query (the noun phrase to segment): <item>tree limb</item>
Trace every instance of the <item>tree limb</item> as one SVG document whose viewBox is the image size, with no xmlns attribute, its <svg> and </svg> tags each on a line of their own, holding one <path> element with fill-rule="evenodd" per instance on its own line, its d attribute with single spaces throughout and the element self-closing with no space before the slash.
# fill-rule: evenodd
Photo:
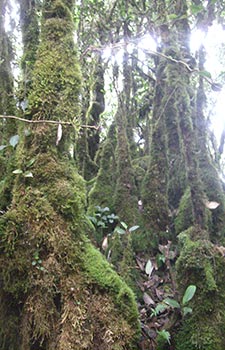
<svg viewBox="0 0 225 350">
<path fill-rule="evenodd" d="M 24 123 L 37 124 L 45 123 L 48 124 L 52 124 L 59 125 L 57 124 L 72 126 L 75 124 L 72 122 L 65 122 L 61 121 L 47 120 L 30 120 L 23 118 L 18 117 L 10 115 L 0 115 L 0 118 L 3 119 L 13 119 L 19 121 L 26 122 Z M 88 128 L 92 129 L 99 130 L 100 126 L 84 125 L 79 125 L 79 127 L 84 128 Z"/>
</svg>

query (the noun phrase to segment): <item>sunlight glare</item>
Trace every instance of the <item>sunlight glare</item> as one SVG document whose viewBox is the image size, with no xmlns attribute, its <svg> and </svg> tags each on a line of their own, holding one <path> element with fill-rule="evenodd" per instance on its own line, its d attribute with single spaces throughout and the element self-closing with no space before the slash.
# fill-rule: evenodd
<svg viewBox="0 0 225 350">
<path fill-rule="evenodd" d="M 197 29 L 192 32 L 190 42 L 190 48 L 192 53 L 198 52 L 197 51 L 204 42 L 206 35 L 202 30 Z"/>
<path fill-rule="evenodd" d="M 103 51 L 102 56 L 103 60 L 106 60 L 107 62 L 108 58 L 109 60 L 112 54 L 112 50 L 110 46 L 107 46 Z"/>
<path fill-rule="evenodd" d="M 224 88 L 221 92 L 217 93 L 217 96 L 215 97 L 214 104 L 214 109 L 212 112 L 213 116 L 212 114 L 211 120 L 212 128 L 214 132 L 217 142 L 219 142 L 223 129 L 224 131 L 225 125 L 225 117 L 224 113 L 225 109 L 225 90 Z"/>
<path fill-rule="evenodd" d="M 148 34 L 150 33 L 146 34 L 142 37 L 140 39 L 138 43 L 138 48 L 144 50 L 156 51 L 157 50 L 157 46 L 156 42 L 150 34 Z"/>
</svg>

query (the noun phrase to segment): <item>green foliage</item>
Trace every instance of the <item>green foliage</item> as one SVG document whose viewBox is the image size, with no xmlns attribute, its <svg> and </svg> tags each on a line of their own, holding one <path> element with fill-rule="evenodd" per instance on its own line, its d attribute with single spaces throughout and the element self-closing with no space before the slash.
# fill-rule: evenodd
<svg viewBox="0 0 225 350">
<path fill-rule="evenodd" d="M 183 296 L 182 300 L 182 304 L 183 306 L 187 304 L 193 297 L 196 291 L 196 286 L 192 285 L 191 285 L 189 286 L 188 286 Z"/>
<path fill-rule="evenodd" d="M 165 330 L 160 331 L 156 332 L 158 333 L 157 341 L 160 342 L 160 339 L 164 340 L 170 344 L 170 340 L 171 336 L 169 332 Z"/>
<path fill-rule="evenodd" d="M 97 206 L 96 205 L 94 214 L 91 216 L 87 216 L 90 221 L 91 221 L 95 228 L 94 238 L 96 241 L 98 245 L 100 245 L 102 241 L 103 238 L 109 234 L 111 234 L 115 226 L 119 219 L 119 217 L 113 213 L 111 213 L 110 209 L 107 207 L 103 207 Z"/>
<path fill-rule="evenodd" d="M 166 298 L 153 309 L 152 307 L 151 311 L 152 310 L 151 316 L 158 316 L 167 309 L 169 308 L 174 309 L 178 309 L 181 314 L 183 317 L 192 312 L 192 309 L 186 305 L 191 301 L 195 294 L 196 290 L 196 286 L 194 285 L 189 285 L 186 289 L 180 303 L 176 300 L 168 297 Z"/>
</svg>

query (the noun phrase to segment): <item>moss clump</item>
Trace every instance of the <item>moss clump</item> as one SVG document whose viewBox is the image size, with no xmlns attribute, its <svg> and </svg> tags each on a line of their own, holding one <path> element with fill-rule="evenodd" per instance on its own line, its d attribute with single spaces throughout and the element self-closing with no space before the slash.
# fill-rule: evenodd
<svg viewBox="0 0 225 350">
<path fill-rule="evenodd" d="M 3 325 L 1 330 L 2 334 L 0 344 L 5 342 L 9 326 L 6 319 L 15 317 L 14 313 L 6 303 L 9 294 L 16 311 L 18 328 L 15 337 L 21 339 L 21 345 L 17 344 L 16 338 L 11 340 L 15 345 L 12 349 L 30 349 L 30 342 L 33 342 L 42 349 L 50 349 L 57 337 L 59 345 L 58 349 L 69 348 L 74 349 L 78 347 L 86 349 L 96 349 L 98 344 L 104 344 L 104 349 L 115 349 L 120 348 L 124 345 L 128 349 L 132 349 L 139 332 L 138 313 L 133 293 L 112 269 L 102 256 L 85 237 L 84 194 L 84 184 L 82 179 L 71 166 L 66 167 L 66 163 L 61 162 L 60 171 L 54 173 L 55 178 L 52 186 L 46 184 L 41 172 L 46 171 L 42 158 L 42 167 L 38 166 L 38 161 L 33 170 L 35 176 L 37 168 L 40 176 L 36 184 L 26 184 L 23 179 L 19 180 L 14 188 L 14 201 L 10 210 L 1 217 L 0 228 L 1 245 L 0 270 L 2 289 L 1 302 L 7 310 L 1 320 Z M 97 312 L 101 304 L 105 304 L 101 311 Z M 12 327 L 12 336 L 16 330 Z M 50 170 L 49 177 L 53 176 Z M 77 324 L 76 330 L 72 327 Z M 61 183 L 56 179 L 61 178 Z"/>
<path fill-rule="evenodd" d="M 191 306 L 193 310 L 192 314 L 185 318 L 176 337 L 176 350 L 195 350 L 199 349 L 210 350 L 222 350 L 225 346 L 225 342 L 223 337 L 225 326 L 225 314 L 224 310 L 225 294 L 224 289 L 225 265 L 224 258 L 217 246 L 214 245 L 207 239 L 208 233 L 196 228 L 191 228 L 180 235 L 180 240 L 182 244 L 181 253 L 176 265 L 179 286 L 182 293 L 189 284 L 193 284 L 197 286 L 197 290 L 196 294 L 191 302 Z"/>
</svg>

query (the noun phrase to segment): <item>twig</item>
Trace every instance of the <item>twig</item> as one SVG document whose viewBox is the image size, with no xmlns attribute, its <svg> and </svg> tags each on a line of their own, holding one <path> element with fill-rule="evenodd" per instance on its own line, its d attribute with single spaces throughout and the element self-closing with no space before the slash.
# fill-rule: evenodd
<svg viewBox="0 0 225 350">
<path fill-rule="evenodd" d="M 30 120 L 23 118 L 18 117 L 10 115 L 0 115 L 0 118 L 3 119 L 12 119 L 20 121 L 27 123 L 34 124 L 46 123 L 47 124 L 54 124 L 59 125 L 57 124 L 72 126 L 75 124 L 72 122 L 68 122 L 49 120 Z M 88 128 L 92 129 L 99 130 L 100 126 L 84 125 L 79 125 L 79 127 L 84 128 Z"/>
</svg>

